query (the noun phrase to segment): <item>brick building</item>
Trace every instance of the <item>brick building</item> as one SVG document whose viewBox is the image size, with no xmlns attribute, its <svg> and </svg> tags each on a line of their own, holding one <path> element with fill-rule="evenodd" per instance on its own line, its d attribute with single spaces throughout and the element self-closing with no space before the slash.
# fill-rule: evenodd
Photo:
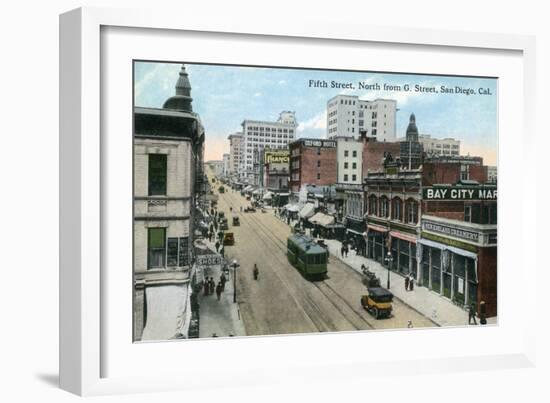
<svg viewBox="0 0 550 403">
<path fill-rule="evenodd" d="M 401 274 L 413 276 L 419 285 L 424 286 L 461 306 L 473 304 L 479 307 L 483 300 L 487 316 L 496 316 L 497 309 L 497 190 L 495 185 L 487 184 L 487 168 L 480 157 L 437 157 L 423 160 L 422 168 L 414 170 L 403 170 L 399 161 L 386 162 L 384 171 L 369 172 L 365 180 L 365 188 L 367 236 L 367 257 L 389 265 L 391 270 Z"/>
<path fill-rule="evenodd" d="M 289 145 L 290 153 L 290 190 L 296 196 L 303 185 L 315 185 L 319 186 L 334 185 L 337 180 L 337 143 L 333 140 L 309 139 L 304 138 L 293 142 Z"/>
</svg>

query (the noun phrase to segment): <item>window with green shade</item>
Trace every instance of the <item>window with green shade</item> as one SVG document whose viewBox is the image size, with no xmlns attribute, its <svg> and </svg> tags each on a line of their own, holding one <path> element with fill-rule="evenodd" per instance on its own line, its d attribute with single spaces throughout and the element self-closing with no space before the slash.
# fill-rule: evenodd
<svg viewBox="0 0 550 403">
<path fill-rule="evenodd" d="M 159 268 L 165 268 L 166 243 L 166 228 L 148 228 L 148 269 Z"/>
<path fill-rule="evenodd" d="M 149 182 L 148 191 L 150 196 L 159 196 L 166 195 L 167 191 L 167 154 L 149 154 L 148 175 Z"/>
</svg>

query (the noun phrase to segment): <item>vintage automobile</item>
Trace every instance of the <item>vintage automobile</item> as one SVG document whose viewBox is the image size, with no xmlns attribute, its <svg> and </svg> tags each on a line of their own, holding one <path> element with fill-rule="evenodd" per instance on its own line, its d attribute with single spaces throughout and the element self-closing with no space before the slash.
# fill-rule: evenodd
<svg viewBox="0 0 550 403">
<path fill-rule="evenodd" d="M 229 228 L 228 223 L 228 222 L 227 218 L 223 217 L 221 217 L 219 223 L 219 229 L 222 230 L 227 230 Z"/>
<path fill-rule="evenodd" d="M 244 208 L 244 212 L 254 212 L 257 210 L 253 207 L 251 206 L 247 206 Z"/>
<path fill-rule="evenodd" d="M 234 235 L 232 232 L 226 232 L 224 235 L 223 241 L 223 245 L 234 245 L 235 242 Z"/>
<path fill-rule="evenodd" d="M 232 223 L 233 226 L 240 226 L 240 221 L 238 216 L 233 216 Z"/>
<path fill-rule="evenodd" d="M 371 287 L 367 289 L 367 294 L 362 296 L 360 301 L 362 306 L 372 315 L 377 319 L 384 317 L 391 317 L 392 308 L 393 294 L 388 290 L 384 288 L 380 287 Z"/>
<path fill-rule="evenodd" d="M 225 190 L 224 186 L 220 186 L 218 189 L 219 193 L 224 193 L 225 191 Z"/>
<path fill-rule="evenodd" d="M 367 288 L 372 287 L 379 287 L 381 286 L 380 279 L 376 276 L 374 272 L 368 271 L 370 270 L 366 267 L 362 269 L 362 274 L 361 278 L 362 282 Z"/>
</svg>

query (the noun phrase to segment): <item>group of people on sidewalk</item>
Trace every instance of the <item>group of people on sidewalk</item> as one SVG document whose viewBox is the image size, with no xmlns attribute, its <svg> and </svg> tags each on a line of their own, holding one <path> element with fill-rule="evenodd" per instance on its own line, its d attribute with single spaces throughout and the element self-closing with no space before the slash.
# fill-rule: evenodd
<svg viewBox="0 0 550 403">
<path fill-rule="evenodd" d="M 415 279 L 412 275 L 408 274 L 409 275 L 406 275 L 404 279 L 405 285 L 405 291 L 413 291 L 414 289 L 414 285 Z"/>
<path fill-rule="evenodd" d="M 227 279 L 224 273 L 222 273 L 218 282 L 217 285 L 212 277 L 206 277 L 203 281 L 202 285 L 203 291 L 203 295 L 206 296 L 216 293 L 218 302 L 220 301 L 221 295 L 224 290 Z"/>
</svg>

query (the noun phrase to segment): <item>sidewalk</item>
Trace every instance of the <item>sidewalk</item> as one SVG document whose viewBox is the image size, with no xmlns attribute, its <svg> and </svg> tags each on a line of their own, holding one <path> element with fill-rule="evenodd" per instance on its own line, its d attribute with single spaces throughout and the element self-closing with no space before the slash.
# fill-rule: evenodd
<svg viewBox="0 0 550 403">
<path fill-rule="evenodd" d="M 218 301 L 216 293 L 204 296 L 202 289 L 198 297 L 200 313 L 199 336 L 201 338 L 212 337 L 214 333 L 217 337 L 240 336 L 244 336 L 246 333 L 239 311 L 239 307 L 237 303 L 233 303 L 233 272 L 230 270 L 224 290 L 221 295 L 220 301 Z M 222 273 L 221 267 L 211 267 L 205 273 L 208 277 L 212 277 L 217 284 Z M 212 251 L 215 251 L 214 242 L 204 241 Z"/>
<path fill-rule="evenodd" d="M 420 313 L 430 319 L 439 326 L 463 326 L 468 325 L 468 312 L 457 306 L 450 301 L 425 287 L 415 284 L 413 291 L 406 291 L 404 287 L 404 277 L 392 271 L 390 273 L 390 289 L 394 296 Z M 388 273 L 388 269 L 375 261 L 356 254 L 354 250 L 351 249 L 347 257 L 341 257 L 340 252 L 341 242 L 336 240 L 325 240 L 326 245 L 327 244 L 331 255 L 336 257 L 357 272 L 361 273 L 361 265 L 363 264 L 380 279 L 382 287 L 386 287 Z M 497 317 L 487 318 L 488 324 L 496 324 Z"/>
</svg>

